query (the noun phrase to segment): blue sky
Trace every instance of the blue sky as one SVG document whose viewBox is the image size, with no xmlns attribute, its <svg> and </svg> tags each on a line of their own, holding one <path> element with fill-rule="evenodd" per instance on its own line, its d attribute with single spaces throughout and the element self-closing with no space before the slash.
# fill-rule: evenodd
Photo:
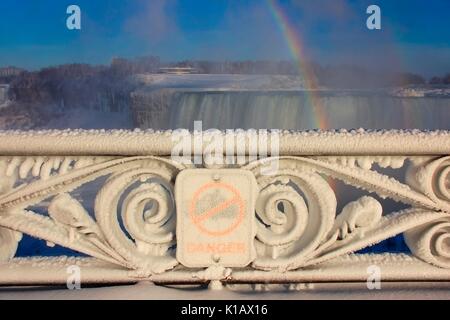
<svg viewBox="0 0 450 320">
<path fill-rule="evenodd" d="M 100 1 L 84 0 L 0 0 L 0 66 L 13 65 L 34 69 L 50 65 L 74 62 L 108 64 L 113 56 L 133 57 L 147 55 L 159 55 L 165 60 L 196 59 L 231 60 L 254 59 L 292 59 L 287 42 L 271 10 L 268 0 L 104 0 Z M 358 64 L 377 69 L 391 69 L 408 70 L 426 75 L 443 74 L 450 71 L 450 1 L 446 0 L 360 0 L 278 0 L 303 43 L 308 57 L 322 64 Z M 371 31 L 366 28 L 366 7 L 371 4 L 380 5 L 382 13 L 382 30 Z M 66 7 L 71 4 L 80 5 L 82 12 L 82 29 L 73 31 L 66 28 Z"/>
</svg>

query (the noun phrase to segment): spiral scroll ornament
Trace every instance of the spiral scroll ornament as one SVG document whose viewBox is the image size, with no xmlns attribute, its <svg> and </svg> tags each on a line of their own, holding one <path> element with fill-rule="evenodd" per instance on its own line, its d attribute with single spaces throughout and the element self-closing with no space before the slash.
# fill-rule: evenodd
<svg viewBox="0 0 450 320">
<path fill-rule="evenodd" d="M 256 243 L 258 258 L 254 261 L 253 266 L 260 269 L 269 270 L 274 268 L 288 270 L 296 269 L 306 262 L 324 239 L 332 228 L 336 211 L 336 199 L 333 191 L 323 177 L 316 173 L 298 168 L 293 169 L 281 167 L 275 176 L 262 176 L 255 172 L 261 191 L 256 204 L 256 212 L 258 220 Z"/>
<path fill-rule="evenodd" d="M 404 234 L 405 240 L 408 246 L 411 250 L 413 254 L 424 261 L 443 268 L 450 268 L 450 217 L 443 218 L 407 231 Z"/>
<path fill-rule="evenodd" d="M 448 212 L 450 212 L 450 157 L 449 156 L 436 159 L 419 166 L 410 166 L 408 170 L 406 179 L 409 185 L 422 192 L 436 203 L 443 209 Z"/>
<path fill-rule="evenodd" d="M 158 273 L 174 267 L 177 263 L 176 259 L 168 252 L 170 246 L 174 244 L 175 234 L 175 206 L 173 198 L 173 179 L 176 173 L 167 166 L 149 164 L 113 175 L 106 183 L 97 195 L 95 206 L 95 212 L 96 220 L 112 248 L 134 267 L 144 272 Z M 124 228 L 120 224 L 118 211 L 122 219 Z"/>
</svg>

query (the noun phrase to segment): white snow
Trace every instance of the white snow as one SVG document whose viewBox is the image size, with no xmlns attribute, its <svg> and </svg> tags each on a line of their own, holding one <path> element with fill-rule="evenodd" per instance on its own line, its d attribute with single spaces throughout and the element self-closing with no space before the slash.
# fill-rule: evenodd
<svg viewBox="0 0 450 320">
<path fill-rule="evenodd" d="M 175 143 L 172 130 L 163 131 L 145 130 L 78 130 L 0 131 L 0 155 L 117 155 L 171 155 Z M 349 130 L 342 129 L 326 131 L 319 130 L 299 131 L 279 130 L 279 154 L 284 156 L 315 155 L 425 155 L 443 155 L 450 154 L 450 131 L 442 130 L 431 131 L 409 130 L 390 130 L 368 131 L 363 129 Z M 219 139 L 236 139 L 235 146 L 239 139 L 247 139 L 254 136 L 254 131 L 236 130 L 232 133 L 223 131 L 203 132 L 200 138 L 204 140 L 203 146 L 205 150 L 213 140 L 214 144 Z M 198 138 L 195 133 L 190 133 L 191 139 Z M 248 141 L 245 146 L 249 146 Z"/>
<path fill-rule="evenodd" d="M 183 288 L 175 286 L 158 286 L 145 282 L 134 285 L 98 287 L 94 288 L 83 288 L 79 290 L 70 290 L 58 288 L 39 290 L 39 287 L 6 288 L 0 289 L 0 299 L 42 299 L 46 300 L 57 299 L 87 299 L 91 300 L 114 299 L 129 299 L 150 300 L 154 299 L 173 300 L 200 300 L 216 300 L 248 300 L 264 299 L 271 300 L 277 299 L 288 300 L 320 300 L 337 299 L 341 300 L 356 299 L 385 299 L 389 300 L 404 299 L 435 299 L 450 300 L 450 283 L 443 282 L 439 283 L 435 282 L 412 283 L 404 282 L 400 284 L 387 282 L 383 283 L 382 290 L 367 290 L 366 283 L 345 283 L 301 284 L 289 286 L 296 289 L 287 290 L 284 285 L 259 285 L 260 290 L 254 290 L 259 286 L 249 285 L 236 285 L 227 290 L 215 291 L 202 289 L 198 286 L 187 286 Z"/>
<path fill-rule="evenodd" d="M 432 88 L 434 87 L 407 87 L 405 88 L 396 88 L 390 91 L 390 94 L 397 97 L 422 98 L 420 97 L 433 97 L 450 98 L 450 87 Z"/>
<path fill-rule="evenodd" d="M 189 74 L 185 75 L 163 74 L 142 74 L 135 76 L 135 80 L 152 88 L 194 88 L 199 91 L 208 89 L 221 90 L 260 90 L 299 89 L 304 89 L 303 79 L 299 76 L 279 75 L 255 75 L 233 74 Z"/>
</svg>

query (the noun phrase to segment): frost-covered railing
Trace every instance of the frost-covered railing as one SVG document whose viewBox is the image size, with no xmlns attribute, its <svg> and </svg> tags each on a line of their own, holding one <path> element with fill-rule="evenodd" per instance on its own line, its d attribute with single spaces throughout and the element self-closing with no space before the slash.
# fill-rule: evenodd
<svg viewBox="0 0 450 320">
<path fill-rule="evenodd" d="M 161 283 L 230 282 L 271 282 L 284 283 L 330 281 L 365 281 L 375 265 L 383 281 L 450 280 L 450 132 L 388 131 L 279 132 L 277 155 L 244 162 L 232 161 L 222 165 L 190 164 L 173 158 L 173 132 L 132 131 L 68 131 L 0 132 L 0 284 L 66 283 L 68 267 L 80 267 L 82 282 L 131 282 L 145 280 Z M 45 240 L 51 247 L 55 244 L 83 254 L 71 257 L 14 257 L 23 234 Z M 403 234 L 409 253 L 354 253 L 398 234 Z M 260 168 L 276 163 L 276 171 L 264 175 Z M 224 144 L 229 137 L 219 133 Z M 389 212 L 391 206 L 401 210 Z M 208 149 L 203 145 L 200 154 Z M 235 133 L 231 138 L 241 139 Z"/>
</svg>

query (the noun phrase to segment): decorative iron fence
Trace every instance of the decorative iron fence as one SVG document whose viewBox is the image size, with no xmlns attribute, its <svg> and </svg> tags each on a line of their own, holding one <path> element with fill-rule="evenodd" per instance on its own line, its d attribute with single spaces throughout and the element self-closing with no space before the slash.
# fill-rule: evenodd
<svg viewBox="0 0 450 320">
<path fill-rule="evenodd" d="M 284 283 L 334 281 L 366 281 L 372 265 L 379 268 L 383 281 L 450 280 L 450 131 L 339 131 L 279 132 L 277 153 L 241 161 L 235 157 L 251 155 L 244 136 L 235 132 L 228 136 L 225 132 L 210 133 L 224 145 L 231 140 L 244 142 L 243 153 L 229 156 L 224 164 L 180 161 L 173 158 L 173 132 L 135 131 L 67 131 L 0 132 L 0 284 L 45 284 L 66 283 L 68 267 L 75 265 L 80 268 L 82 281 L 88 283 L 112 283 L 148 280 L 160 283 Z M 14 257 L 23 234 L 45 240 L 49 246 L 58 245 L 79 252 L 83 256 Z M 403 234 L 409 253 L 359 253 L 363 249 L 399 234 Z M 343 185 L 358 190 L 358 197 L 344 200 L 336 196 Z M 211 146 L 207 144 L 195 149 L 195 134 L 190 134 L 192 157 L 204 154 Z M 401 204 L 401 210 L 390 212 L 383 199 Z M 262 169 L 276 163 L 275 170 L 266 175 Z M 93 201 L 82 199 L 87 194 Z"/>
</svg>

